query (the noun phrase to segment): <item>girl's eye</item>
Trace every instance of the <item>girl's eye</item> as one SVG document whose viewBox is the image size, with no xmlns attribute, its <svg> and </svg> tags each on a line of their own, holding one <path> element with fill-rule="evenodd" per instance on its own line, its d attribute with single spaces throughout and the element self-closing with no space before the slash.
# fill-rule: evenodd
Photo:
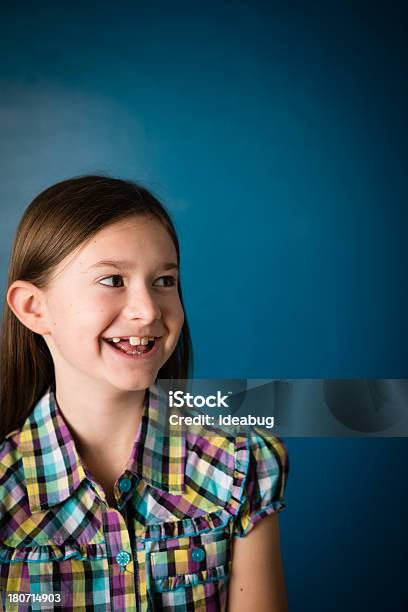
<svg viewBox="0 0 408 612">
<path fill-rule="evenodd" d="M 101 279 L 100 284 L 104 284 L 104 285 L 106 284 L 101 281 L 105 281 L 111 279 L 122 279 L 122 276 L 118 275 L 111 275 L 113 276 L 106 277 L 103 279 Z M 121 285 L 113 284 L 109 284 L 105 286 L 110 286 L 114 287 L 123 286 L 123 284 Z"/>
<path fill-rule="evenodd" d="M 173 276 L 164 276 L 157 279 L 157 280 L 155 284 L 159 281 L 165 281 L 165 284 L 161 284 L 158 286 L 171 287 L 176 286 L 177 282 L 177 278 Z"/>
<path fill-rule="evenodd" d="M 105 277 L 98 282 L 106 286 L 115 287 L 120 287 L 124 286 L 123 283 L 123 279 L 121 275 L 111 275 L 113 276 Z M 177 282 L 177 278 L 173 276 L 163 276 L 156 280 L 155 286 L 166 287 L 172 287 L 176 286 Z M 107 281 L 111 279 L 120 279 L 122 282 L 121 286 L 114 281 L 108 284 L 101 281 Z"/>
</svg>

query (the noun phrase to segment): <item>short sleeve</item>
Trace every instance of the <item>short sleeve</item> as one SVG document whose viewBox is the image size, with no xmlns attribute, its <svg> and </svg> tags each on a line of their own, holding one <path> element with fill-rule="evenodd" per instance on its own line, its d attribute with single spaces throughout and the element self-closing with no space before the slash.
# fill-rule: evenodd
<svg viewBox="0 0 408 612">
<path fill-rule="evenodd" d="M 247 439 L 248 457 L 247 470 L 243 484 L 239 510 L 234 522 L 234 537 L 245 537 L 257 522 L 268 515 L 286 508 L 284 497 L 289 469 L 289 458 L 286 446 L 278 436 L 269 436 L 259 433 L 257 429 L 250 428 Z"/>
</svg>

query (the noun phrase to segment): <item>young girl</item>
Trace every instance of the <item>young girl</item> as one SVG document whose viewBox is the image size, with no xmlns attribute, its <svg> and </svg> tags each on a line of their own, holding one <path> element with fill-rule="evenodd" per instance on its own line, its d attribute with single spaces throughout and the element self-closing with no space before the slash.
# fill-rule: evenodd
<svg viewBox="0 0 408 612">
<path fill-rule="evenodd" d="M 186 379 L 190 372 L 191 346 L 179 278 L 179 243 L 167 211 L 146 189 L 127 181 L 98 176 L 85 176 L 60 182 L 41 193 L 26 210 L 18 228 L 11 259 L 1 341 L 0 548 L 0 589 L 5 610 L 191 611 L 202 610 L 284 612 L 287 607 L 279 544 L 277 512 L 282 509 L 288 469 L 287 449 L 278 437 L 265 437 L 253 429 L 249 435 L 203 437 L 178 428 L 164 436 L 164 415 L 158 408 L 157 378 Z"/>
</svg>

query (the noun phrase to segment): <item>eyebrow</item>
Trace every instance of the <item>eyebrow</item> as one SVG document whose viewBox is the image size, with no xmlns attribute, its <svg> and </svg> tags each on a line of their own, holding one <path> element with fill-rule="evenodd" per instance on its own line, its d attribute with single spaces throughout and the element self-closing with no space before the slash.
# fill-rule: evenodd
<svg viewBox="0 0 408 612">
<path fill-rule="evenodd" d="M 120 270 L 130 270 L 134 268 L 133 264 L 126 260 L 101 260 L 92 265 L 84 271 L 86 272 L 95 268 L 112 267 L 116 268 Z M 166 262 L 160 265 L 163 270 L 167 270 L 178 269 L 178 265 L 173 262 Z"/>
</svg>

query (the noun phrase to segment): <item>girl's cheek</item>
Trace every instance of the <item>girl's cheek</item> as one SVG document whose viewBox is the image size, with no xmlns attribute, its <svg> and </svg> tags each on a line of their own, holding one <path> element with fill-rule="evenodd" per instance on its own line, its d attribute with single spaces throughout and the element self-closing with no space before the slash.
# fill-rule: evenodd
<svg viewBox="0 0 408 612">
<path fill-rule="evenodd" d="M 167 317 L 179 320 L 180 318 L 184 318 L 184 312 L 178 295 L 172 295 L 171 299 L 158 301 L 158 305 L 162 314 L 167 316 Z"/>
<path fill-rule="evenodd" d="M 176 302 L 172 305 L 172 309 L 170 310 L 169 315 L 173 317 L 175 323 L 181 328 L 184 322 L 184 311 L 181 304 L 180 300 L 177 298 Z"/>
<path fill-rule="evenodd" d="M 180 316 L 179 323 L 180 329 L 181 329 L 184 323 L 185 318 L 183 309 L 181 307 L 180 310 Z"/>
<path fill-rule="evenodd" d="M 104 296 L 99 299 L 89 301 L 89 302 L 84 309 L 84 314 L 86 313 L 91 321 L 93 320 L 95 323 L 95 318 L 101 319 L 99 318 L 109 315 L 115 308 L 115 304 L 107 297 Z M 116 308 L 117 311 L 117 305 Z"/>
</svg>

